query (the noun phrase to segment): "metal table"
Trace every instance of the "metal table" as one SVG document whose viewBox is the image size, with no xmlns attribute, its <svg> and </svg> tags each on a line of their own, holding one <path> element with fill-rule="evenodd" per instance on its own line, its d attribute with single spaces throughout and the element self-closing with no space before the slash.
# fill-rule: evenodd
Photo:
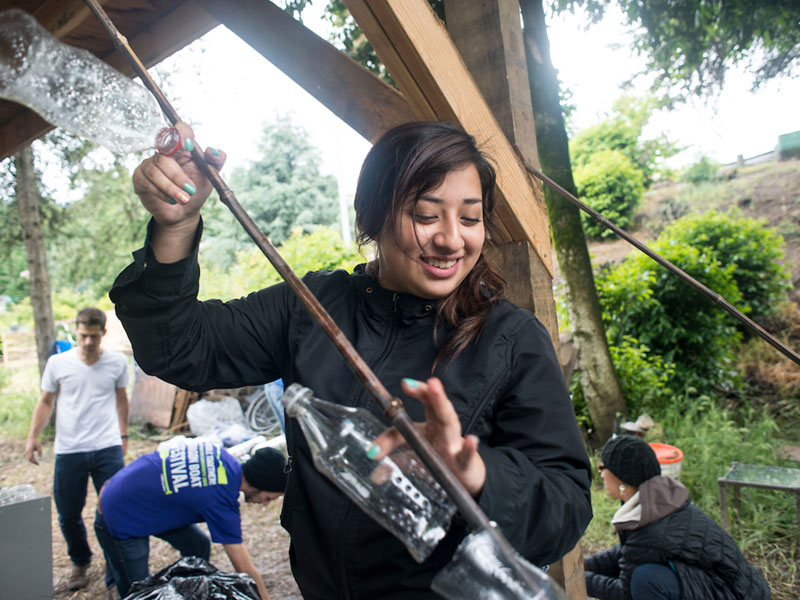
<svg viewBox="0 0 800 600">
<path fill-rule="evenodd" d="M 737 511 L 741 511 L 740 494 L 740 487 L 750 487 L 792 492 L 795 493 L 798 522 L 798 541 L 800 541 L 800 469 L 758 465 L 752 465 L 732 462 L 726 474 L 718 479 L 720 494 L 721 517 L 722 525 L 726 531 L 730 531 L 727 497 L 727 486 L 732 487 L 734 507 Z"/>
</svg>

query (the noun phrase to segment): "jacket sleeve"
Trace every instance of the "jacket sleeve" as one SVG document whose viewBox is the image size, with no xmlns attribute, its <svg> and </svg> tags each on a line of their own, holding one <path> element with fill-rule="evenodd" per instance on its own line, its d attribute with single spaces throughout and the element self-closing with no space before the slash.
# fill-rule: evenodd
<svg viewBox="0 0 800 600">
<path fill-rule="evenodd" d="M 559 559 L 576 545 L 592 517 L 590 494 L 590 464 L 577 424 L 574 412 L 549 335 L 543 325 L 526 311 L 522 320 L 513 328 L 515 339 L 510 347 L 508 376 L 500 391 L 494 410 L 492 430 L 488 440 L 482 440 L 479 451 L 486 465 L 487 479 L 478 502 L 488 516 L 496 522 L 511 544 L 534 564 L 544 565 Z"/>
<path fill-rule="evenodd" d="M 291 310 L 291 300 L 285 285 L 280 284 L 229 302 L 214 300 L 198 302 L 199 272 L 197 253 L 202 230 L 202 221 L 195 235 L 193 253 L 183 261 L 163 265 L 156 261 L 150 247 L 152 220 L 144 247 L 134 253 L 134 261 L 117 278 L 109 294 L 132 345 L 135 359 L 144 371 L 185 389 L 199 391 L 259 384 L 276 379 L 281 376 L 288 355 L 287 324 Z"/>
<path fill-rule="evenodd" d="M 598 574 L 615 577 L 619 575 L 620 569 L 619 564 L 619 560 L 621 556 L 621 546 L 618 544 L 608 549 L 594 554 L 585 559 L 586 569 Z"/>
<path fill-rule="evenodd" d="M 630 595 L 620 578 L 608 576 L 586 570 L 585 575 L 587 594 L 590 598 L 597 598 L 605 600 L 630 600 Z"/>
</svg>

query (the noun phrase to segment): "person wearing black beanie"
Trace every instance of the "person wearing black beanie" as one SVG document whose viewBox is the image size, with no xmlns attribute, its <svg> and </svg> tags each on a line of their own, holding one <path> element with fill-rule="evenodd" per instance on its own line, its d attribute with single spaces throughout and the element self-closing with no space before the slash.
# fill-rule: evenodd
<svg viewBox="0 0 800 600">
<path fill-rule="evenodd" d="M 276 498 L 284 493 L 288 475 L 285 471 L 285 459 L 282 453 L 272 447 L 265 447 L 256 451 L 242 466 L 242 490 L 245 494 L 246 501 L 250 502 L 259 500 L 250 500 L 248 496 L 253 497 L 260 492 L 267 492 L 260 495 L 271 500 Z"/>
<path fill-rule="evenodd" d="M 271 448 L 260 449 L 243 465 L 225 449 L 209 441 L 180 439 L 160 447 L 156 451 L 143 455 L 116 473 L 100 491 L 95 519 L 95 532 L 105 555 L 117 590 L 109 589 L 109 597 L 127 596 L 133 583 L 149 576 L 149 536 L 156 536 L 166 541 L 185 557 L 192 556 L 209 560 L 212 542 L 221 543 L 235 571 L 247 573 L 254 579 L 261 600 L 269 600 L 269 595 L 263 579 L 244 546 L 239 501 L 242 492 L 247 503 L 267 504 L 283 494 L 286 483 L 283 454 Z M 210 538 L 197 526 L 201 521 L 206 523 Z"/>
<path fill-rule="evenodd" d="M 687 488 L 675 480 L 661 475 L 657 457 L 649 444 L 637 436 L 623 435 L 611 438 L 601 449 L 599 469 L 607 493 L 622 503 L 611 522 L 620 537 L 620 544 L 584 559 L 587 595 L 600 600 L 764 600 L 770 597 L 769 586 L 761 574 L 745 559 L 732 539 L 719 525 L 690 501 Z"/>
</svg>

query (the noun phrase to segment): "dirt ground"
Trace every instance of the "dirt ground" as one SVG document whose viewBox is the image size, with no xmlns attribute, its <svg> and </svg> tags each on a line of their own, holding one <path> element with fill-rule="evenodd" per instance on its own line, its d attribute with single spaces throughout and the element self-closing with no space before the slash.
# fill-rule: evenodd
<svg viewBox="0 0 800 600">
<path fill-rule="evenodd" d="M 242 504 L 241 509 L 244 542 L 253 560 L 263 577 L 272 600 L 302 600 L 290 571 L 288 555 L 289 537 L 279 524 L 281 504 L 280 499 L 267 506 Z M 104 581 L 104 561 L 93 531 L 94 513 L 96 505 L 96 495 L 90 483 L 83 515 L 89 534 L 89 541 L 94 555 L 90 571 L 90 585 L 81 591 L 69 592 L 66 587 L 71 568 L 64 540 L 59 527 L 55 506 L 51 505 L 54 600 L 105 600 L 107 596 Z M 24 441 L 3 439 L 0 443 L 0 487 L 30 484 L 40 493 L 51 495 L 54 459 L 51 445 L 45 447 L 45 454 L 38 467 L 28 462 L 23 455 Z M 156 538 L 151 538 L 150 553 L 150 573 L 155 572 L 177 560 L 179 555 L 171 546 Z M 153 441 L 132 439 L 125 463 L 142 454 L 156 449 L 157 443 Z M 213 543 L 210 562 L 222 571 L 231 571 L 232 567 L 221 545 Z"/>
</svg>

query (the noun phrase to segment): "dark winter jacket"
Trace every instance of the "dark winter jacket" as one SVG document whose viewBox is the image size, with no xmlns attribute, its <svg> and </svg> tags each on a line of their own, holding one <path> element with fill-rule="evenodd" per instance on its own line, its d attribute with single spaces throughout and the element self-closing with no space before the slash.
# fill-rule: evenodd
<svg viewBox="0 0 800 600">
<path fill-rule="evenodd" d="M 589 557 L 586 562 L 586 582 L 589 596 L 604 600 L 629 600 L 632 571 L 639 565 L 649 563 L 672 566 L 677 574 L 681 591 L 681 600 L 762 600 L 771 597 L 768 584 L 761 574 L 749 564 L 729 535 L 711 518 L 689 501 L 688 490 L 679 482 L 663 475 L 646 480 L 639 488 L 640 514 L 629 520 L 622 520 L 616 515 L 614 525 L 620 536 L 621 544 Z"/>
<path fill-rule="evenodd" d="M 479 451 L 487 467 L 487 479 L 478 503 L 518 550 L 536 564 L 546 564 L 561 557 L 577 543 L 591 517 L 589 463 L 548 333 L 532 314 L 504 300 L 493 309 L 479 339 L 453 361 L 437 371 L 460 418 L 464 434 L 476 434 L 480 440 Z M 261 384 L 282 377 L 286 385 L 298 381 L 324 400 L 380 411 L 316 323 L 285 284 L 279 284 L 230 302 L 196 302 L 199 272 L 195 255 L 177 263 L 159 266 L 147 245 L 134 254 L 135 262 L 119 275 L 110 294 L 132 343 L 137 363 L 147 372 L 186 389 L 199 390 Z M 287 440 L 292 468 L 283 504 L 282 523 L 292 536 L 290 555 L 294 575 L 306 600 L 357 599 L 438 598 L 429 588 L 432 579 L 450 557 L 466 530 L 460 517 L 431 556 L 421 566 L 412 559 L 403 545 L 362 512 L 315 469 L 301 431 L 294 419 L 287 420 Z M 391 393 L 401 398 L 400 380 L 405 377 L 427 379 L 438 347 L 434 342 L 435 302 L 384 290 L 361 266 L 352 275 L 342 271 L 310 273 L 303 279 Z M 417 400 L 405 399 L 406 408 L 413 420 L 424 420 L 424 408 Z M 448 332 L 440 331 L 439 344 Z"/>
</svg>

